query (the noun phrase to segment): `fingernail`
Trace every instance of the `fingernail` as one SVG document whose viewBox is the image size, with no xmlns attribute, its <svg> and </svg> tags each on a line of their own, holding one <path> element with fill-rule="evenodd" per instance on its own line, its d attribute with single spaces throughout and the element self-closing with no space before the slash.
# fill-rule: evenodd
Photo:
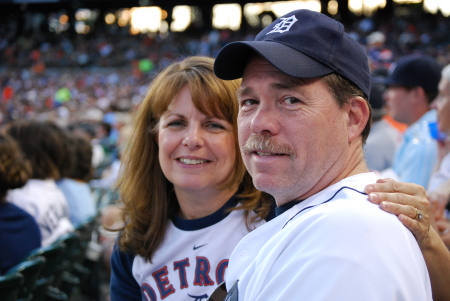
<svg viewBox="0 0 450 301">
<path fill-rule="evenodd" d="M 369 185 L 365 187 L 365 190 L 367 194 L 369 194 L 375 190 L 373 186 Z"/>
<path fill-rule="evenodd" d="M 389 209 L 390 207 L 390 203 L 388 202 L 382 201 L 384 202 L 381 202 L 380 206 L 384 209 Z"/>
<path fill-rule="evenodd" d="M 375 201 L 375 202 L 379 200 L 379 196 L 378 195 L 374 193 L 370 193 L 369 196 L 369 197 L 371 201 Z"/>
</svg>

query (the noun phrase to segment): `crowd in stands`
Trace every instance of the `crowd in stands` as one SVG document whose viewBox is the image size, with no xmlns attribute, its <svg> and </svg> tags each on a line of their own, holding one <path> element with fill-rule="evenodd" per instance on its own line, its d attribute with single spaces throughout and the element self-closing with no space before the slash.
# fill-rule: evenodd
<svg viewBox="0 0 450 301">
<path fill-rule="evenodd" d="M 0 187 L 0 235 L 2 242 L 0 257 L 0 276 L 10 274 L 28 259 L 35 258 L 31 254 L 45 252 L 58 247 L 64 238 L 71 241 L 61 246 L 69 249 L 63 254 L 74 257 L 66 265 L 62 260 L 70 260 L 64 256 L 54 265 L 61 273 L 71 271 L 75 262 L 84 263 L 84 250 L 90 250 L 85 255 L 92 264 L 98 261 L 104 248 L 101 243 L 105 240 L 105 245 L 115 240 L 103 232 L 99 233 L 100 222 L 97 218 L 101 215 L 102 208 L 95 197 L 89 182 L 94 175 L 94 145 L 101 149 L 100 160 L 106 160 L 106 150 L 110 151 L 109 156 L 113 156 L 114 150 L 107 148 L 107 143 L 104 148 L 100 144 L 91 144 L 91 135 L 96 136 L 94 124 L 76 123 L 62 127 L 51 121 L 26 120 L 22 119 L 11 122 L 1 127 L 0 142 Z M 61 287 L 66 278 L 57 278 L 56 273 L 46 285 L 50 287 Z M 95 288 L 87 293 L 95 300 L 99 299 L 98 279 L 94 279 Z M 98 277 L 91 265 L 88 277 Z M 72 290 L 57 293 L 70 295 Z M 73 250 L 83 250 L 82 254 L 75 254 Z M 118 199 L 110 199 L 103 207 Z M 77 279 L 74 283 L 81 283 L 77 276 L 70 275 Z M 89 223 L 89 232 L 83 232 Z M 45 291 L 32 293 L 45 295 Z M 88 269 L 81 265 L 78 270 Z M 44 271 L 41 277 L 48 277 Z M 79 287 L 78 292 L 83 288 Z M 103 127 L 99 124 L 99 129 Z"/>
<path fill-rule="evenodd" d="M 29 248 L 23 250 L 29 252 L 32 249 L 50 244 L 63 234 L 74 230 L 74 227 L 87 218 L 97 215 L 97 210 L 101 209 L 91 193 L 96 188 L 112 192 L 120 169 L 121 154 L 127 143 L 135 110 L 140 104 L 149 84 L 156 73 L 174 61 L 191 54 L 215 57 L 222 46 L 234 40 L 253 39 L 253 36 L 227 30 L 207 32 L 200 37 L 190 37 L 182 34 L 170 34 L 167 38 L 121 34 L 117 38 L 112 31 L 94 32 L 88 36 L 78 35 L 70 40 L 68 35 L 50 39 L 43 32 L 14 38 L 4 33 L 0 36 L 0 234 L 4 243 L 5 219 L 9 213 L 21 218 L 17 223 L 28 231 L 26 235 L 33 236 L 36 241 L 29 241 Z M 386 78 L 393 77 L 391 71 L 402 58 L 420 55 L 425 55 L 441 68 L 450 64 L 450 18 L 441 18 L 434 23 L 428 19 L 414 23 L 400 18 L 377 24 L 371 18 L 362 19 L 346 30 L 366 48 L 370 66 L 374 75 L 371 103 L 374 109 L 374 133 L 381 128 L 389 130 L 368 137 L 366 151 L 370 168 L 382 174 L 392 176 L 388 169 L 395 164 L 395 152 L 402 144 L 402 136 L 418 119 L 408 122 L 394 119 L 385 110 Z M 428 188 L 429 178 L 444 177 L 435 187 L 448 183 L 450 172 L 442 167 L 437 175 L 434 173 L 440 167 L 434 163 L 446 162 L 448 167 L 449 156 L 447 155 L 450 142 L 427 136 L 427 143 L 433 144 L 435 155 L 418 155 L 410 160 L 423 161 L 429 158 L 433 162 L 425 178 L 416 183 Z M 118 207 L 106 205 L 104 218 L 106 227 L 117 226 Z M 13 165 L 21 165 L 23 179 L 3 186 Z M 440 69 L 437 72 L 439 78 L 433 82 L 435 95 L 425 104 L 427 113 L 432 107 L 431 103 L 438 92 Z M 17 262 L 1 262 L 0 275 Z M 395 173 L 400 181 L 414 182 L 414 178 L 403 178 L 399 170 Z M 442 232 L 450 230 L 450 224 L 440 223 Z M 110 248 L 115 238 L 103 237 Z M 389 87 L 403 85 L 401 82 L 387 82 Z M 422 85 L 403 84 L 407 89 Z M 11 163 L 12 159 L 21 162 L 26 159 L 29 163 Z M 21 258 L 27 254 L 11 251 Z M 428 123 L 436 122 L 436 113 Z M 440 204 L 446 205 L 449 195 Z M 33 230 L 40 235 L 28 234 Z M 24 158 L 14 156 L 23 153 Z M 411 161 L 404 165 L 411 166 Z M 443 212 L 436 219 L 441 219 Z M 450 248 L 450 237 L 447 245 Z"/>
</svg>

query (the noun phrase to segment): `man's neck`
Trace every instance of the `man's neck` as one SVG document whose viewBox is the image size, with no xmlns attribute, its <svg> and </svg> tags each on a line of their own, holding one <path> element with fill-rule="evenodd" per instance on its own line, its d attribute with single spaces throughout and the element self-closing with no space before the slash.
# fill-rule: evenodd
<svg viewBox="0 0 450 301">
<path fill-rule="evenodd" d="M 407 123 L 409 127 L 410 126 L 419 120 L 424 115 L 430 110 L 429 105 L 420 107 L 413 111 L 412 117 L 410 121 Z"/>
<path fill-rule="evenodd" d="M 292 201 L 303 200 L 315 194 L 340 181 L 344 179 L 358 174 L 365 173 L 369 171 L 364 158 L 364 153 L 362 148 L 362 144 L 360 140 L 354 142 L 356 143 L 351 143 L 346 162 L 342 168 L 338 171 L 330 171 L 323 177 L 307 192 L 299 196 L 294 199 L 280 200 L 274 196 L 276 200 L 277 206 L 281 206 L 288 203 Z"/>
</svg>

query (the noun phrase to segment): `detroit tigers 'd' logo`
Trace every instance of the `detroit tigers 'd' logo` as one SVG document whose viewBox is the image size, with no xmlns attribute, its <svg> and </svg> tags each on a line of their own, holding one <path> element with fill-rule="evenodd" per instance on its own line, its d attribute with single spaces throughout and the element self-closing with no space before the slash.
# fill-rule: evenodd
<svg viewBox="0 0 450 301">
<path fill-rule="evenodd" d="M 295 15 L 290 16 L 292 17 L 285 18 L 281 18 L 281 20 L 279 23 L 275 24 L 272 30 L 265 35 L 276 32 L 281 33 L 291 30 L 290 29 L 294 23 L 298 21 L 295 16 Z"/>
</svg>

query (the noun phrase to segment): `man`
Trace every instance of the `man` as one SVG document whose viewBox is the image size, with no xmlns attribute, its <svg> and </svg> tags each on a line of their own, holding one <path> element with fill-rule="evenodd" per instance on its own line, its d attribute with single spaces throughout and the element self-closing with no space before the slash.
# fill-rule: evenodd
<svg viewBox="0 0 450 301">
<path fill-rule="evenodd" d="M 450 145 L 449 141 L 450 133 L 450 65 L 447 65 L 442 71 L 442 77 L 439 83 L 439 94 L 433 102 L 432 107 L 437 110 L 438 128 L 442 135 L 442 139 L 438 141 L 439 147 L 438 169 L 433 173 L 430 182 L 429 190 L 431 199 L 437 201 L 441 208 L 447 205 L 450 199 L 450 155 L 449 151 Z M 445 216 L 435 215 L 437 228 L 441 231 L 441 236 L 445 244 L 450 248 L 450 223 Z"/>
<path fill-rule="evenodd" d="M 375 71 L 376 70 L 387 70 L 393 61 L 393 54 L 391 50 L 385 46 L 385 41 L 386 39 L 384 34 L 379 31 L 375 31 L 366 37 L 367 47 L 367 54 L 369 62 L 369 66 L 371 70 Z"/>
<path fill-rule="evenodd" d="M 443 189 L 445 188 L 440 186 L 446 186 L 447 190 L 450 190 L 450 184 L 442 185 L 446 182 L 450 180 L 450 155 L 448 152 L 450 147 L 449 143 L 450 135 L 450 65 L 447 65 L 442 71 L 442 77 L 438 86 L 439 93 L 432 104 L 432 108 L 437 110 L 438 129 L 442 137 L 439 141 L 439 153 L 438 162 L 439 170 L 433 173 L 430 181 L 429 190 L 433 191 L 437 189 Z"/>
<path fill-rule="evenodd" d="M 389 113 L 394 119 L 409 126 L 405 132 L 403 137 L 403 141 L 396 153 L 394 157 L 392 168 L 397 175 L 399 180 L 406 182 L 412 182 L 427 187 L 431 173 L 435 165 L 437 156 L 437 146 L 435 141 L 431 139 L 428 124 L 436 121 L 436 112 L 430 108 L 430 104 L 437 95 L 438 84 L 440 79 L 441 67 L 435 59 L 429 56 L 409 55 L 398 61 L 397 65 L 387 79 L 388 88 L 385 94 L 386 102 Z"/>
<path fill-rule="evenodd" d="M 297 10 L 280 18 L 260 32 L 254 41 L 231 43 L 222 49 L 215 62 L 215 74 L 222 79 L 243 78 L 238 95 L 240 110 L 238 118 L 239 141 L 244 161 L 256 187 L 274 196 L 277 204 L 277 217 L 247 235 L 238 245 L 232 254 L 226 276 L 228 296 L 226 300 L 417 300 L 432 300 L 428 273 L 417 243 L 412 235 L 394 216 L 380 210 L 378 206 L 368 202 L 364 190 L 365 185 L 376 182 L 376 177 L 367 171 L 362 148 L 369 131 L 370 109 L 367 100 L 370 89 L 370 76 L 366 56 L 360 45 L 346 34 L 341 24 L 319 13 L 306 10 Z"/>
<path fill-rule="evenodd" d="M 384 79 L 385 81 L 385 71 L 380 70 L 372 73 L 371 84 L 370 98 L 369 102 L 372 109 L 372 118 L 373 122 L 371 126 L 371 130 L 364 147 L 365 159 L 369 170 L 382 171 L 392 166 L 392 162 L 395 152 L 402 140 L 402 132 L 396 128 L 389 122 L 385 113 L 383 94 L 385 90 Z"/>
</svg>

